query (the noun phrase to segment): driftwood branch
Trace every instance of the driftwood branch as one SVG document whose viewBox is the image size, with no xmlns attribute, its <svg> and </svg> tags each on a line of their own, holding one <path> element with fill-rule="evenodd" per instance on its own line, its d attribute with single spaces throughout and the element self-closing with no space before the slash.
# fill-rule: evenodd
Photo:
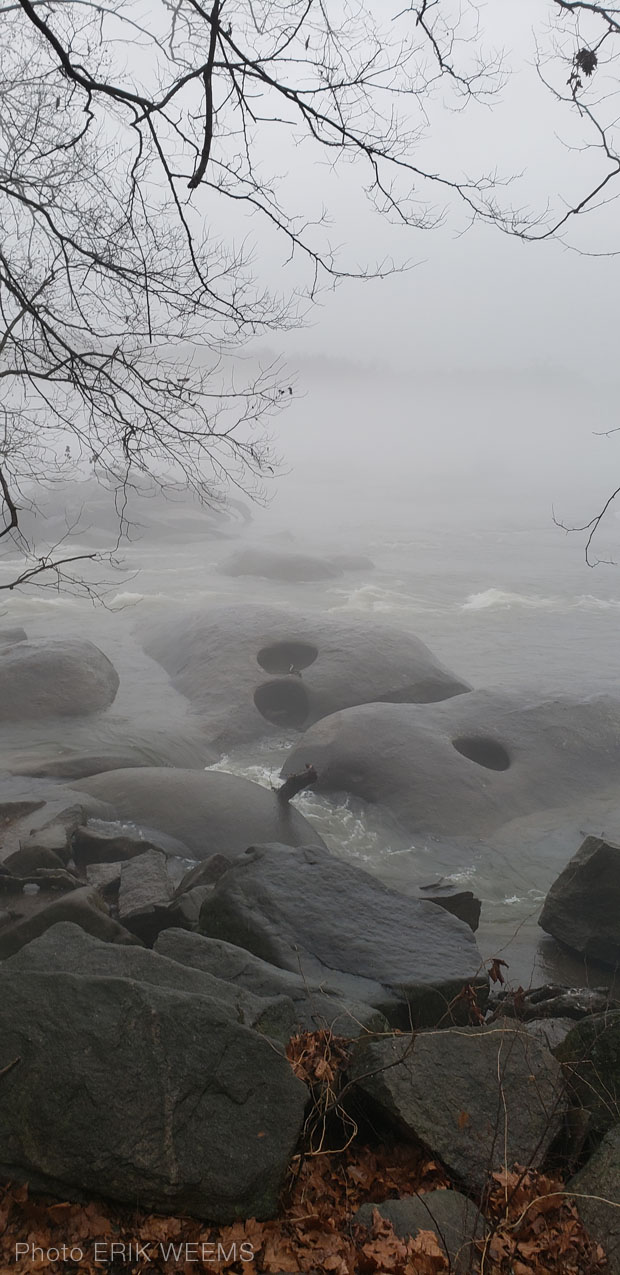
<svg viewBox="0 0 620 1275">
<path fill-rule="evenodd" d="M 301 791 L 317 782 L 318 776 L 316 770 L 311 764 L 306 764 L 304 771 L 289 776 L 280 788 L 276 790 L 279 801 L 287 803 L 296 795 Z"/>
</svg>

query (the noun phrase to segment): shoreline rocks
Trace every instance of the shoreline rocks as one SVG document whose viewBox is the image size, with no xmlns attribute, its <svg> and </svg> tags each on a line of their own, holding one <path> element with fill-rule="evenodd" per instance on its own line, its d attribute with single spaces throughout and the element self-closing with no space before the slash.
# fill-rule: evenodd
<svg viewBox="0 0 620 1275">
<path fill-rule="evenodd" d="M 200 910 L 200 933 L 239 946 L 273 965 L 301 974 L 312 986 L 326 981 L 339 995 L 375 1006 L 393 1025 L 401 1028 L 467 1019 L 467 1001 L 462 998 L 467 988 L 484 1003 L 488 990 L 488 979 L 470 927 L 436 904 L 422 902 L 388 889 L 372 876 L 317 847 L 270 844 L 249 848 L 218 881 Z"/>
<path fill-rule="evenodd" d="M 548 891 L 539 920 L 541 928 L 582 956 L 616 967 L 620 964 L 620 847 L 598 837 L 588 836 Z"/>
</svg>

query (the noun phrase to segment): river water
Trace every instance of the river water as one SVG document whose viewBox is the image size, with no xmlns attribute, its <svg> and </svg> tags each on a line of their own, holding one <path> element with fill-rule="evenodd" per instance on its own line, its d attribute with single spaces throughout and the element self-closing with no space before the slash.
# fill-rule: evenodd
<svg viewBox="0 0 620 1275">
<path fill-rule="evenodd" d="M 178 764 L 184 764 L 184 743 L 194 732 L 189 705 L 171 687 L 163 670 L 143 654 L 136 631 L 184 605 L 199 607 L 222 601 L 248 601 L 392 624 L 423 639 L 441 661 L 476 687 L 529 688 L 533 693 L 620 694 L 620 572 L 611 567 L 587 568 L 580 544 L 547 521 L 489 520 L 464 527 L 456 520 L 437 529 L 416 518 L 405 500 L 386 501 L 380 520 L 367 517 L 358 504 L 339 517 L 332 506 L 322 519 L 299 503 L 296 516 L 280 507 L 255 512 L 252 524 L 228 526 L 224 538 L 167 538 L 164 527 L 123 550 L 125 573 L 114 577 L 103 606 L 94 607 L 88 601 L 34 589 L 29 596 L 4 595 L 0 627 L 22 623 L 30 636 L 88 635 L 110 656 L 121 677 L 120 691 L 112 708 L 95 719 L 17 725 L 0 733 L 0 758 L 28 758 L 52 746 L 60 756 L 68 749 L 134 742 L 158 732 L 179 739 Z M 376 810 L 308 793 L 296 802 L 334 851 L 406 889 L 410 877 L 435 882 L 438 875 L 476 890 L 484 904 L 479 943 L 484 956 L 503 954 L 516 981 L 606 982 L 602 971 L 588 971 L 542 936 L 535 922 L 549 883 L 578 846 L 560 843 L 543 855 L 535 844 L 476 853 L 476 847 L 448 847 L 427 839 L 415 845 Z M 242 544 L 259 542 L 274 548 L 316 553 L 349 552 L 368 555 L 376 566 L 325 582 L 294 585 L 221 575 L 217 566 Z M 216 766 L 267 785 L 275 780 L 294 735 L 248 745 L 217 761 Z"/>
</svg>

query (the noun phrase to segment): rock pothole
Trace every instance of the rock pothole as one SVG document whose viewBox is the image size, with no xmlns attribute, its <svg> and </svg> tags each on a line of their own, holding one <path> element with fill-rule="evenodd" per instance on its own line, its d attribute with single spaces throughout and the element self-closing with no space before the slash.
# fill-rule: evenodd
<svg viewBox="0 0 620 1275">
<path fill-rule="evenodd" d="M 260 714 L 272 724 L 284 727 L 302 728 L 305 723 L 309 712 L 307 695 L 301 682 L 293 677 L 261 684 L 254 694 L 254 703 Z"/>
<path fill-rule="evenodd" d="M 476 764 L 491 770 L 502 771 L 509 769 L 511 763 L 509 755 L 504 746 L 494 739 L 481 737 L 460 737 L 452 741 L 453 746 L 457 752 Z"/>
<path fill-rule="evenodd" d="M 274 675 L 284 675 L 293 674 L 310 666 L 318 657 L 318 648 L 312 644 L 296 641 L 282 641 L 263 647 L 257 654 L 257 663 L 268 673 Z"/>
</svg>

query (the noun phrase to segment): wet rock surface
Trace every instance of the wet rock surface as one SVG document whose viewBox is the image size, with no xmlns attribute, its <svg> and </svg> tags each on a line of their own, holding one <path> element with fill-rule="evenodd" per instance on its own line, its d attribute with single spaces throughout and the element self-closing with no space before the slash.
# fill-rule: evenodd
<svg viewBox="0 0 620 1275">
<path fill-rule="evenodd" d="M 463 1010 L 462 991 L 474 983 L 486 997 L 487 981 L 471 930 L 464 923 L 432 903 L 423 903 L 387 889 L 376 879 L 318 847 L 291 848 L 278 844 L 253 847 L 221 877 L 200 911 L 200 931 L 207 935 L 244 948 L 274 965 L 301 974 L 313 985 L 325 978 L 342 996 L 372 1005 L 398 1027 L 446 1021 Z"/>
</svg>

